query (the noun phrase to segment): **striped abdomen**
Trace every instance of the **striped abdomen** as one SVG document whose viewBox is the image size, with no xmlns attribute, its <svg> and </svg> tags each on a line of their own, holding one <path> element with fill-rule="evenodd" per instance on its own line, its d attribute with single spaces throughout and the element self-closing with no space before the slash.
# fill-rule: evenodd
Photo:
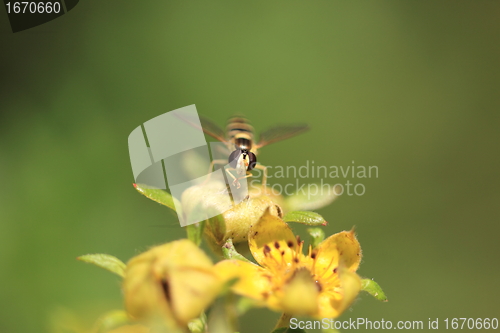
<svg viewBox="0 0 500 333">
<path fill-rule="evenodd" d="M 234 116 L 228 120 L 226 129 L 228 141 L 232 142 L 236 148 L 242 149 L 246 149 L 251 150 L 253 144 L 254 138 L 254 130 L 247 119 L 241 116 Z"/>
</svg>

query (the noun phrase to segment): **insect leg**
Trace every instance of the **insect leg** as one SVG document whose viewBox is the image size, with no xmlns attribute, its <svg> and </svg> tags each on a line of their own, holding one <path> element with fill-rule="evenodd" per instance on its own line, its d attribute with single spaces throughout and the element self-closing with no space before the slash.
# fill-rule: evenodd
<svg viewBox="0 0 500 333">
<path fill-rule="evenodd" d="M 225 169 L 225 170 L 229 176 L 233 179 L 233 185 L 236 186 L 236 187 L 238 190 L 241 186 L 238 180 L 238 179 L 242 179 L 241 178 L 237 178 L 227 169 Z M 230 169 L 234 170 L 233 168 Z"/>
<path fill-rule="evenodd" d="M 234 182 L 233 180 L 233 185 L 236 185 L 238 190 L 240 187 L 240 185 L 239 180 L 251 177 L 252 175 L 252 173 L 248 171 L 247 171 L 246 175 L 241 177 L 236 178 L 235 179 L 233 175 L 230 176 L 233 176 Z"/>
</svg>

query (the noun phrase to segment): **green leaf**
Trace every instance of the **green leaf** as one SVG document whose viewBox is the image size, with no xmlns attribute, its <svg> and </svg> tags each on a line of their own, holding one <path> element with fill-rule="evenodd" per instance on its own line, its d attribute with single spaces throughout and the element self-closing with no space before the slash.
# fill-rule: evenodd
<svg viewBox="0 0 500 333">
<path fill-rule="evenodd" d="M 236 313 L 232 302 L 231 301 L 235 294 L 228 294 L 224 297 L 218 298 L 211 306 L 210 311 L 208 315 L 208 322 L 209 332 L 222 333 L 233 333 L 237 331 L 237 322 Z"/>
<path fill-rule="evenodd" d="M 337 189 L 333 186 L 326 184 L 308 184 L 305 191 L 303 190 L 290 196 L 285 199 L 287 209 L 290 211 L 299 210 L 316 210 L 320 208 L 324 207 L 330 204 L 338 197 L 337 193 L 341 193 L 339 189 Z M 307 190 L 311 189 L 311 191 L 307 191 Z"/>
<path fill-rule="evenodd" d="M 169 208 L 176 211 L 176 206 L 181 208 L 180 202 L 169 193 L 167 191 L 159 189 L 149 188 L 143 184 L 134 184 L 135 189 L 142 194 L 148 198 Z M 182 212 L 178 212 L 179 216 Z"/>
<path fill-rule="evenodd" d="M 366 279 L 362 279 L 362 289 L 370 294 L 378 300 L 382 301 L 387 302 L 388 300 L 385 294 L 381 288 L 376 282 L 371 279 L 364 278 Z"/>
<path fill-rule="evenodd" d="M 126 276 L 125 275 L 125 271 L 126 265 L 121 261 L 115 257 L 110 255 L 104 254 L 87 254 L 89 255 L 84 255 L 77 258 L 79 260 L 84 262 L 93 264 L 97 266 L 105 269 L 122 277 Z"/>
<path fill-rule="evenodd" d="M 207 317 L 205 313 L 203 311 L 200 316 L 188 322 L 188 327 L 191 333 L 202 333 L 206 332 Z"/>
<path fill-rule="evenodd" d="M 200 221 L 202 222 L 192 224 L 187 226 L 186 225 L 187 238 L 194 242 L 198 247 L 201 243 L 202 238 L 204 229 L 206 224 L 206 221 Z"/>
<path fill-rule="evenodd" d="M 327 223 L 323 217 L 319 214 L 314 212 L 306 211 L 293 211 L 286 214 L 282 219 L 286 222 L 295 222 L 311 226 L 316 226 L 321 225 L 325 226 Z"/>
<path fill-rule="evenodd" d="M 237 252 L 232 241 L 232 239 L 228 239 L 222 248 L 222 253 L 224 258 L 227 259 L 235 259 L 251 263 L 251 261 L 246 258 L 242 255 Z"/>
<path fill-rule="evenodd" d="M 324 231 L 320 228 L 308 228 L 307 231 L 309 234 L 311 238 L 311 244 L 313 248 L 315 248 L 324 240 L 325 236 L 325 235 Z"/>
<path fill-rule="evenodd" d="M 97 321 L 95 325 L 95 331 L 98 333 L 104 333 L 129 323 L 130 322 L 130 318 L 126 312 L 122 310 L 115 310 L 106 313 L 100 317 Z"/>
</svg>

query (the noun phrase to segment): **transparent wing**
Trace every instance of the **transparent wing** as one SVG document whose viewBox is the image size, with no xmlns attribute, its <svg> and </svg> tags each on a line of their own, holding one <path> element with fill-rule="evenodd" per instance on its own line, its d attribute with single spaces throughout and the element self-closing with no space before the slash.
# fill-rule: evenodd
<svg viewBox="0 0 500 333">
<path fill-rule="evenodd" d="M 309 126 L 306 124 L 299 124 L 295 125 L 286 125 L 278 126 L 271 128 L 260 134 L 259 142 L 256 146 L 259 148 L 272 143 L 279 141 L 284 140 L 309 130 Z"/>
<path fill-rule="evenodd" d="M 214 138 L 219 141 L 224 142 L 226 142 L 225 133 L 220 127 L 211 121 L 204 117 L 200 117 L 200 122 L 204 133 Z"/>
<path fill-rule="evenodd" d="M 201 128 L 200 127 L 195 119 L 191 119 L 186 115 L 182 115 L 176 114 L 176 116 L 180 118 L 187 123 L 196 128 L 203 131 L 206 134 L 212 137 L 221 142 L 226 142 L 225 135 L 224 131 L 217 125 L 211 121 L 204 117 L 200 116 L 199 117 Z"/>
</svg>

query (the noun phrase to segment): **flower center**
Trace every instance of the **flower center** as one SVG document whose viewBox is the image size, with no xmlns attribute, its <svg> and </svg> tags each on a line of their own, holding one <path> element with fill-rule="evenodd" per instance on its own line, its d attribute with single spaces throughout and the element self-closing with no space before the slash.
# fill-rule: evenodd
<svg viewBox="0 0 500 333">
<path fill-rule="evenodd" d="M 340 282 L 337 272 L 337 263 L 336 258 L 331 258 L 331 260 L 318 262 L 319 251 L 315 250 L 309 249 L 309 255 L 305 256 L 302 252 L 304 243 L 298 236 L 296 241 L 277 241 L 264 245 L 263 249 L 264 259 L 263 265 L 269 270 L 266 276 L 272 283 L 272 287 L 274 294 L 283 291 L 284 287 L 292 282 L 296 277 L 298 273 L 303 274 L 308 273 L 311 279 L 316 285 L 319 293 L 327 293 L 336 298 L 340 298 Z"/>
</svg>

